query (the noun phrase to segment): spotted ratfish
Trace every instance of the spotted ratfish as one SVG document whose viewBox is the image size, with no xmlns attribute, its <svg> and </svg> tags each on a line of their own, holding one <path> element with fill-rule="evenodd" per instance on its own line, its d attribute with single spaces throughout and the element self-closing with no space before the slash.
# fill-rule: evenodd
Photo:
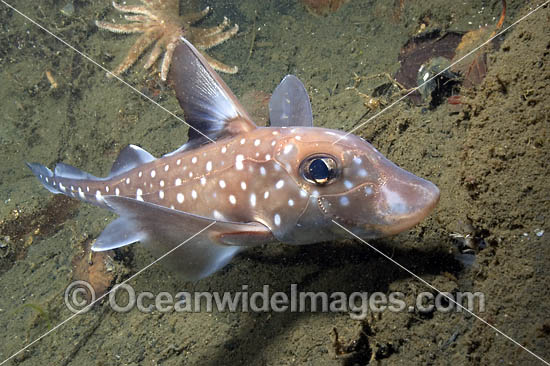
<svg viewBox="0 0 550 366">
<path fill-rule="evenodd" d="M 113 211 L 120 216 L 109 224 L 93 244 L 93 251 L 103 251 L 121 247 L 138 241 L 144 244 L 157 256 L 176 249 L 162 261 L 182 273 L 185 279 L 194 280 L 206 277 L 226 265 L 238 252 L 247 247 L 280 241 L 289 244 L 306 244 L 342 238 L 346 233 L 331 220 L 336 221 L 363 238 L 377 238 L 395 234 L 410 228 L 426 217 L 439 201 L 439 190 L 434 184 L 396 166 L 362 138 L 336 130 L 314 127 L 309 97 L 302 83 L 293 75 L 286 76 L 275 90 L 269 102 L 270 127 L 257 127 L 232 92 L 199 52 L 185 39 L 175 48 L 170 76 L 186 121 L 190 125 L 188 142 L 176 150 L 159 158 L 132 144 L 121 151 L 107 177 L 99 178 L 62 163 L 56 165 L 54 172 L 40 164 L 28 163 L 29 167 L 47 189 L 56 194 L 65 194 Z M 193 239 L 178 247 L 182 242 L 199 232 Z"/>
</svg>

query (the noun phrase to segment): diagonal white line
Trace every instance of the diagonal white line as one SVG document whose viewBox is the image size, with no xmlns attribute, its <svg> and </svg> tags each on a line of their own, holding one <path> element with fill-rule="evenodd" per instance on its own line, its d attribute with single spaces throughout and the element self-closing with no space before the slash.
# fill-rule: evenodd
<svg viewBox="0 0 550 366">
<path fill-rule="evenodd" d="M 5 5 L 47 33 L 81 56 L 118 80 L 135 92 L 161 109 L 185 124 L 212 142 L 216 142 L 167 109 L 146 95 L 124 80 L 107 69 L 87 55 L 79 50 L 40 24 L 5 1 L 1 0 L 0 1 Z M 39 341 L 53 332 L 78 315 L 84 313 L 92 306 L 115 290 L 116 286 L 112 289 L 104 294 L 84 308 L 69 317 L 16 352 L 0 363 L 0 366 L 4 364 Z M 215 221 L 210 224 L 160 257 L 155 260 L 118 285 L 119 286 L 128 282 L 156 263 L 163 259 L 183 245 L 214 225 L 218 221 Z"/>
<path fill-rule="evenodd" d="M 35 25 L 61 42 L 69 48 L 114 77 L 135 92 L 158 107 L 196 131 L 212 142 L 216 142 L 167 109 L 146 95 L 124 80 L 107 69 L 87 55 L 80 51 L 58 36 L 11 5 L 4 0 L 0 0 L 5 5 Z M 426 285 L 444 296 L 449 300 L 515 344 L 523 349 L 542 362 L 549 366 L 550 363 L 523 346 L 512 338 L 471 311 L 447 296 L 432 285 L 385 254 L 347 229 L 336 221 L 331 220 L 338 226 L 359 240 Z M 548 0 L 506 28 L 480 45 L 434 76 L 412 90 L 358 126 L 349 131 L 346 135 L 335 142 L 336 143 L 346 136 L 350 134 L 398 103 L 409 95 L 481 48 L 519 23 L 532 14 L 548 4 L 550 0 Z M 116 289 L 115 287 L 78 312 L 63 321 L 0 363 L 0 366 L 4 364 L 11 359 L 48 335 L 78 315 L 82 313 Z M 162 259 L 216 223 L 215 221 L 160 257 L 118 285 L 125 284 Z"/>
<path fill-rule="evenodd" d="M 1 0 L 0 1 L 5 5 L 44 31 L 87 60 L 89 61 L 122 83 L 136 93 L 161 109 L 203 136 L 207 138 L 211 142 L 216 142 L 210 138 L 171 111 L 161 105 L 145 94 L 117 75 L 116 75 L 86 54 L 76 48 L 40 24 L 5 1 Z"/>
<path fill-rule="evenodd" d="M 545 2 L 526 14 L 510 25 L 469 52 L 432 77 L 427 80 L 423 83 L 407 92 L 407 93 L 378 112 L 364 122 L 350 130 L 343 136 L 337 139 L 333 144 L 333 145 L 345 138 L 350 134 L 362 127 L 400 102 L 411 94 L 431 81 L 448 70 L 452 67 L 471 55 L 489 43 L 493 40 L 501 35 L 543 7 L 550 3 L 550 0 L 545 1 Z"/>
<path fill-rule="evenodd" d="M 98 298 L 82 309 L 72 315 L 58 324 L 54 327 L 31 342 L 10 356 L 0 363 L 0 366 L 4 364 L 42 339 L 62 326 L 71 320 L 78 315 L 87 312 L 93 305 L 101 300 L 112 292 L 116 290 L 117 286 L 123 285 L 130 281 L 155 264 L 200 234 L 208 229 L 212 226 L 218 222 L 214 221 L 204 228 L 187 239 L 152 262 L 131 276 L 127 279 L 116 285 L 109 291 Z"/>
<path fill-rule="evenodd" d="M 510 341 L 518 346 L 548 366 L 550 366 L 550 363 L 525 347 L 521 344 L 473 312 L 463 306 L 447 295 L 442 292 L 434 286 L 399 263 L 363 239 L 358 236 L 333 219 L 332 222 L 351 235 L 355 238 L 363 243 L 403 270 L 433 290 L 442 295 L 449 301 L 476 318 Z"/>
</svg>

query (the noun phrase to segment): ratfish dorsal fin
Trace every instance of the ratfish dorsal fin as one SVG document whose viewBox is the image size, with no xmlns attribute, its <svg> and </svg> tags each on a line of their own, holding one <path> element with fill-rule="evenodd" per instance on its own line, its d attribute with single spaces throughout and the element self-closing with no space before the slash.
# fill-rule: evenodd
<svg viewBox="0 0 550 366">
<path fill-rule="evenodd" d="M 129 145 L 121 151 L 113 165 L 110 172 L 109 177 L 113 177 L 125 173 L 138 166 L 155 160 L 155 157 L 145 150 L 135 145 Z"/>
<path fill-rule="evenodd" d="M 175 48 L 169 73 L 169 79 L 173 84 L 177 98 L 184 112 L 186 122 L 191 126 L 189 130 L 189 143 L 198 140 L 203 143 L 220 138 L 232 136 L 255 129 L 256 125 L 252 121 L 233 93 L 219 76 L 210 66 L 204 57 L 186 39 L 182 38 Z"/>
<path fill-rule="evenodd" d="M 270 124 L 274 127 L 288 127 L 292 126 L 313 127 L 313 119 L 311 106 L 308 94 L 302 82 L 295 75 L 286 75 L 274 91 L 269 103 Z"/>
</svg>

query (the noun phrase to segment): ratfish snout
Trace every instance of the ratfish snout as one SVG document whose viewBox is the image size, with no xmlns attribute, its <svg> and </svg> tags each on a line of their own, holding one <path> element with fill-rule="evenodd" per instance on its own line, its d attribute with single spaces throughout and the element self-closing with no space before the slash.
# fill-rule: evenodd
<svg viewBox="0 0 550 366">
<path fill-rule="evenodd" d="M 437 186 L 431 182 L 418 177 L 413 174 L 398 167 L 394 166 L 391 174 L 386 182 L 379 189 L 378 198 L 374 212 L 378 219 L 378 231 L 384 236 L 393 235 L 408 229 L 420 222 L 434 209 L 439 200 L 440 192 Z"/>
<path fill-rule="evenodd" d="M 397 234 L 412 227 L 424 219 L 435 207 L 439 200 L 440 192 L 436 185 L 409 172 L 399 167 L 377 152 L 374 164 L 369 166 L 360 164 L 354 167 L 359 172 L 363 170 L 363 174 L 352 174 L 366 177 L 349 185 L 350 189 L 343 193 L 323 195 L 318 199 L 323 211 L 334 219 L 348 225 L 353 232 L 364 238 L 378 238 Z M 366 162 L 366 158 L 356 160 Z M 369 168 L 369 174 L 364 173 Z"/>
</svg>

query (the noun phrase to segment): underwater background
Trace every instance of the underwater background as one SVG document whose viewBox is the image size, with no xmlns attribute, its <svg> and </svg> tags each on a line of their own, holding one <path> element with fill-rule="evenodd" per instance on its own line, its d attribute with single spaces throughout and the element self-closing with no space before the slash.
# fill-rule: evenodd
<svg viewBox="0 0 550 366">
<path fill-rule="evenodd" d="M 486 309 L 478 315 L 542 358 L 550 360 L 550 184 L 550 86 L 550 10 L 544 6 L 467 59 L 416 97 L 405 99 L 376 115 L 404 95 L 403 90 L 415 86 L 419 63 L 440 71 L 458 54 L 482 44 L 496 31 L 507 28 L 543 2 L 508 1 L 503 26 L 497 25 L 502 13 L 502 1 L 385 0 L 313 1 L 181 1 L 181 12 L 195 12 L 211 5 L 213 12 L 196 26 L 208 27 L 220 24 L 225 16 L 240 26 L 239 34 L 206 52 L 217 60 L 240 67 L 237 75 L 219 74 L 260 124 L 266 124 L 268 96 L 287 73 L 300 77 L 310 95 L 315 126 L 351 131 L 367 140 L 396 164 L 439 185 L 442 200 L 431 216 L 408 232 L 370 243 L 441 291 L 484 292 Z M 0 329 L 0 363 L 72 315 L 63 302 L 65 289 L 74 279 L 86 279 L 107 289 L 137 273 L 154 259 L 138 244 L 89 260 L 89 245 L 115 216 L 97 208 L 48 193 L 25 166 L 27 160 L 51 166 L 62 161 L 99 176 L 106 175 L 121 149 L 134 143 L 159 156 L 176 149 L 187 140 L 187 127 L 116 79 L 107 79 L 104 71 L 0 2 Z M 479 364 L 543 364 L 539 360 L 466 312 L 373 312 L 360 321 L 343 312 L 253 312 L 141 313 L 137 309 L 118 314 L 103 301 L 86 314 L 75 317 L 12 359 L 6 364 L 105 365 L 256 365 Z M 432 290 L 361 242 L 349 240 L 297 247 L 280 245 L 249 249 L 221 271 L 196 283 L 185 282 L 156 264 L 129 282 L 136 291 L 229 291 L 261 291 L 265 284 L 273 291 L 288 291 L 293 283 L 303 292 L 403 292 L 410 304 L 419 292 Z M 121 16 L 107 0 L 14 0 L 8 3 L 111 71 L 121 62 L 137 37 L 98 30 L 94 20 L 121 21 Z M 184 116 L 170 87 L 158 78 L 158 69 L 143 70 L 143 57 L 121 77 L 176 115 Z"/>
</svg>

